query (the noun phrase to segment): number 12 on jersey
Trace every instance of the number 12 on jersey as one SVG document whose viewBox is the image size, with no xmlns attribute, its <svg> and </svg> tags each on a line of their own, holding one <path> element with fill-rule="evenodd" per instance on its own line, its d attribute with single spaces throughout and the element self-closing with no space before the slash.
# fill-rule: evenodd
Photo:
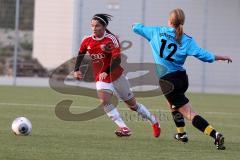
<svg viewBox="0 0 240 160">
<path fill-rule="evenodd" d="M 171 44 L 167 45 L 168 49 L 172 49 L 170 53 L 165 59 L 172 62 L 175 60 L 171 58 L 173 57 L 172 56 L 176 53 L 177 49 L 177 45 L 173 43 L 169 43 Z M 165 57 L 163 56 L 164 50 L 166 46 L 167 42 L 167 40 L 163 39 L 161 41 L 162 44 L 160 50 L 160 57 L 163 58 Z"/>
</svg>

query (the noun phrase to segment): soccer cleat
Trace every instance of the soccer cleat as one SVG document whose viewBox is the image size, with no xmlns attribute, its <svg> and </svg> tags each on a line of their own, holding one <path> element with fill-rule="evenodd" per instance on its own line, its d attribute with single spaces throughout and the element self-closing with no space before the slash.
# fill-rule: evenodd
<svg viewBox="0 0 240 160">
<path fill-rule="evenodd" d="M 224 145 L 224 139 L 223 135 L 218 132 L 216 132 L 216 136 L 214 144 L 215 144 L 218 150 L 225 150 L 226 148 Z"/>
<path fill-rule="evenodd" d="M 130 129 L 126 127 L 122 127 L 121 129 L 120 127 L 115 130 L 115 134 L 119 137 L 124 137 L 125 136 L 126 137 L 131 136 L 132 133 Z"/>
<path fill-rule="evenodd" d="M 155 136 L 156 138 L 160 136 L 161 132 L 161 129 L 159 123 L 158 122 L 152 125 L 153 131 L 154 138 Z"/>
<path fill-rule="evenodd" d="M 178 140 L 179 141 L 183 141 L 181 142 L 187 143 L 188 141 L 188 136 L 186 132 L 182 133 L 177 133 L 174 135 L 174 139 Z"/>
</svg>

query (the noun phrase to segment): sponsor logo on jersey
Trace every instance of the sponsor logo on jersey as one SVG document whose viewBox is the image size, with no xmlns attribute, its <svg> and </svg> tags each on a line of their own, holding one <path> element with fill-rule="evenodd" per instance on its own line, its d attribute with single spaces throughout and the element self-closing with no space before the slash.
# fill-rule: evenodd
<svg viewBox="0 0 240 160">
<path fill-rule="evenodd" d="M 106 57 L 106 55 L 102 53 L 98 53 L 100 54 L 91 54 L 90 56 L 93 61 L 96 60 L 98 60 L 102 59 Z"/>
</svg>

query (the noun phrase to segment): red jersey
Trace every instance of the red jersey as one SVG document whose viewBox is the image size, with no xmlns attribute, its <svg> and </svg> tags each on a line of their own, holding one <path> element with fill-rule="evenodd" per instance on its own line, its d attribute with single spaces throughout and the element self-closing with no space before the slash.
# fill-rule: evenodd
<svg viewBox="0 0 240 160">
<path fill-rule="evenodd" d="M 104 36 L 101 38 L 97 38 L 92 35 L 85 38 L 84 38 L 80 47 L 80 53 L 84 54 L 88 52 L 92 60 L 93 65 L 93 69 L 95 80 L 95 81 L 99 81 L 99 74 L 103 73 L 104 72 L 110 67 L 112 58 L 120 56 L 120 45 L 116 37 L 113 35 L 105 32 Z M 117 67 L 113 69 L 107 76 L 103 81 L 104 82 L 110 83 L 114 81 L 119 77 L 120 77 L 123 71 L 123 69 L 120 65 Z"/>
</svg>

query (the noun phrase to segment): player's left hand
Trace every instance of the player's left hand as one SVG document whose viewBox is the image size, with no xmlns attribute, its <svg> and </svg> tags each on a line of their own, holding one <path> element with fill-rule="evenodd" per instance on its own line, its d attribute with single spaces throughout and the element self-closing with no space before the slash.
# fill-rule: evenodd
<svg viewBox="0 0 240 160">
<path fill-rule="evenodd" d="M 226 56 L 225 59 L 228 63 L 232 63 L 232 59 L 230 57 Z"/>
<path fill-rule="evenodd" d="M 228 56 L 226 56 L 216 55 L 215 58 L 216 60 L 227 61 L 228 63 L 232 63 L 232 59 Z"/>
<path fill-rule="evenodd" d="M 107 76 L 108 74 L 106 72 L 102 72 L 104 73 L 99 74 L 99 81 L 103 81 Z"/>
<path fill-rule="evenodd" d="M 225 61 L 229 62 L 227 63 L 232 63 L 232 59 L 230 57 L 226 56 L 222 56 L 220 60 Z"/>
</svg>

